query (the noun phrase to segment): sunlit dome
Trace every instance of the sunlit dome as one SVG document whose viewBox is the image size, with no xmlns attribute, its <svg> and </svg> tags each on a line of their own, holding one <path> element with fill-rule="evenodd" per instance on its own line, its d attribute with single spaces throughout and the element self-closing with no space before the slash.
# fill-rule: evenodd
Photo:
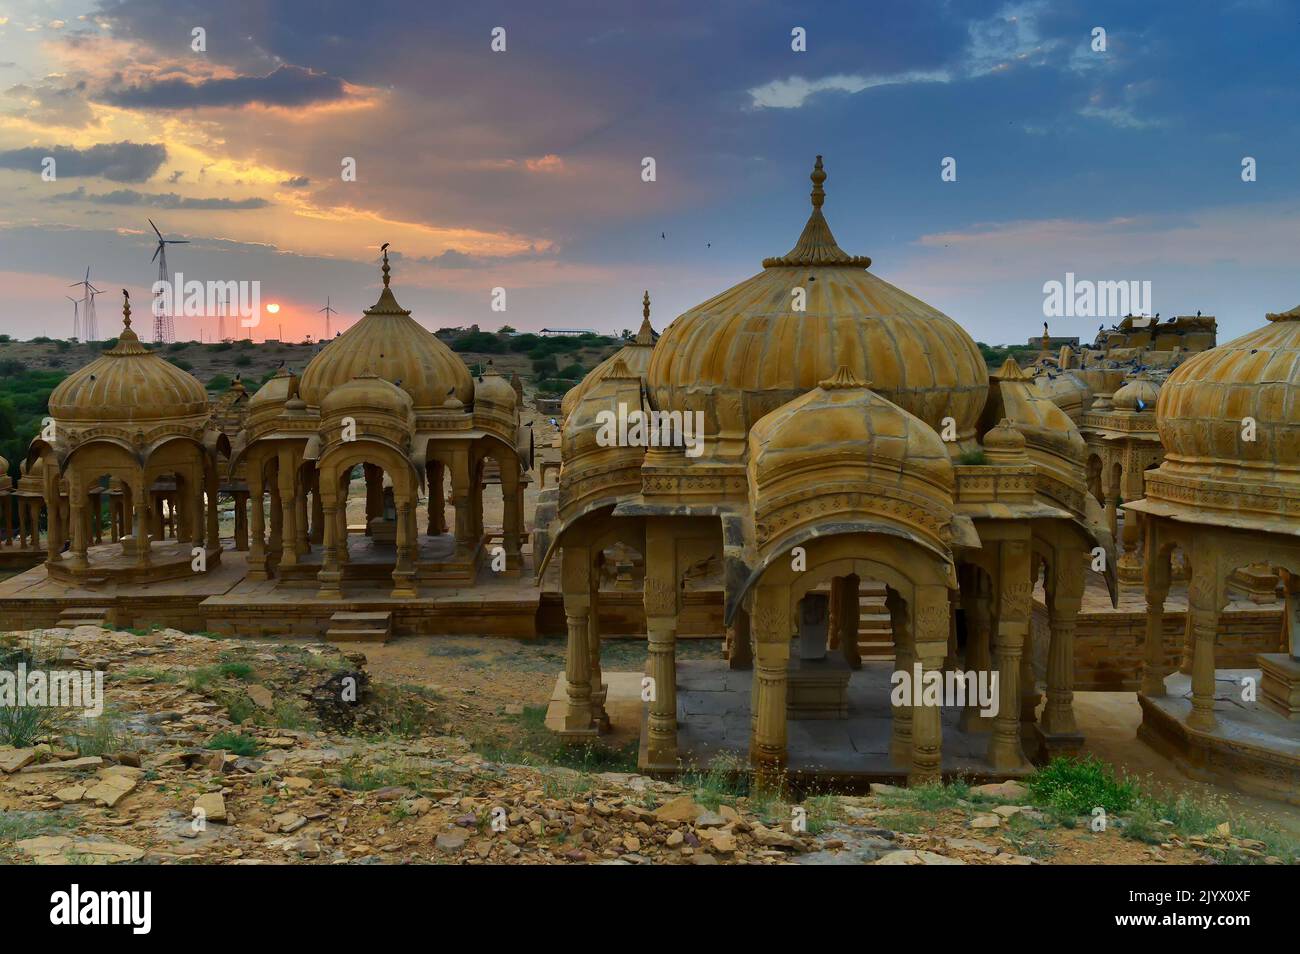
<svg viewBox="0 0 1300 954">
<path fill-rule="evenodd" d="M 872 389 L 939 431 L 946 416 L 954 419 L 958 440 L 948 446 L 952 454 L 973 447 L 976 425 L 988 391 L 988 369 L 973 339 L 950 317 L 869 272 L 870 258 L 849 255 L 838 247 L 822 211 L 826 175 L 819 156 L 812 174 L 812 213 L 794 248 L 786 255 L 765 260 L 763 271 L 679 316 L 664 332 L 652 354 L 647 383 L 655 406 L 662 410 L 701 410 L 705 413 L 706 433 L 720 439 L 708 442 L 722 457 L 744 454 L 744 436 L 762 416 L 815 387 L 843 365 L 859 379 L 872 381 Z"/>
<path fill-rule="evenodd" d="M 58 422 L 81 423 L 158 421 L 207 415 L 208 399 L 203 385 L 191 374 L 179 368 L 142 344 L 131 327 L 130 308 L 128 299 L 124 304 L 124 326 L 115 346 L 90 363 L 69 375 L 51 393 L 49 401 L 50 415 Z"/>
</svg>

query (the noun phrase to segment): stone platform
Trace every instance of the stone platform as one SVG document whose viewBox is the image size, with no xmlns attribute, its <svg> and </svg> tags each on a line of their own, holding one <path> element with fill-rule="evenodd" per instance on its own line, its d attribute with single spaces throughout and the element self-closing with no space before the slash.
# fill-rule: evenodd
<svg viewBox="0 0 1300 954">
<path fill-rule="evenodd" d="M 112 624 L 123 628 L 142 628 L 155 625 L 241 636 L 307 636 L 323 639 L 334 613 L 391 612 L 393 634 L 478 635 L 535 638 L 540 594 L 529 578 L 497 576 L 485 570 L 471 586 L 422 586 L 416 598 L 392 599 L 390 579 L 344 583 L 342 600 L 319 601 L 314 590 L 248 579 L 247 553 L 227 548 L 209 572 L 142 584 L 109 580 L 91 587 L 49 577 L 43 564 L 0 582 L 0 625 L 13 630 L 56 626 L 67 608 L 108 607 Z"/>
<path fill-rule="evenodd" d="M 876 781 L 900 784 L 906 781 L 907 769 L 892 762 L 888 753 L 892 722 L 889 696 L 892 662 L 864 662 L 862 669 L 853 673 L 848 686 L 848 717 L 844 719 L 789 719 L 788 724 L 788 771 L 793 781 L 809 780 L 853 787 Z M 751 670 L 730 670 L 723 660 L 678 660 L 677 667 L 678 744 L 680 761 L 688 769 L 704 769 L 717 760 L 744 766 L 749 762 Z M 982 782 L 1029 775 L 1033 768 L 1027 764 L 1022 771 L 996 772 L 984 760 L 990 734 L 965 732 L 958 725 L 960 711 L 954 708 L 943 709 L 942 770 L 945 778 L 962 778 Z M 600 736 L 608 744 L 617 745 L 628 737 L 629 720 L 634 714 L 644 750 L 644 709 L 639 697 L 642 673 L 605 672 L 604 680 L 610 688 L 606 704 L 613 726 L 613 736 Z M 561 673 L 547 711 L 547 726 L 562 724 L 565 701 L 564 678 Z"/>
<path fill-rule="evenodd" d="M 1242 679 L 1251 678 L 1259 685 L 1261 673 L 1259 669 L 1217 670 L 1214 712 L 1219 725 L 1209 731 L 1187 727 L 1186 719 L 1192 707 L 1190 677 L 1178 672 L 1165 678 L 1166 695 L 1162 697 L 1137 696 L 1143 714 L 1138 737 L 1178 766 L 1187 776 L 1253 794 L 1300 805 L 1300 724 L 1274 713 L 1258 702 L 1242 701 Z"/>
<path fill-rule="evenodd" d="M 1075 691 L 1138 692 L 1145 659 L 1146 600 L 1142 587 L 1120 587 L 1118 608 L 1112 607 L 1104 584 L 1098 575 L 1090 573 L 1075 635 Z M 1241 595 L 1227 604 L 1220 615 L 1215 661 L 1223 668 L 1254 668 L 1258 654 L 1283 651 L 1282 604 L 1260 605 Z M 1186 586 L 1175 583 L 1164 606 L 1162 633 L 1166 670 L 1179 670 L 1185 654 Z M 1040 584 L 1035 590 L 1032 617 L 1032 657 L 1040 683 L 1045 681 L 1049 633 L 1045 596 Z"/>
</svg>

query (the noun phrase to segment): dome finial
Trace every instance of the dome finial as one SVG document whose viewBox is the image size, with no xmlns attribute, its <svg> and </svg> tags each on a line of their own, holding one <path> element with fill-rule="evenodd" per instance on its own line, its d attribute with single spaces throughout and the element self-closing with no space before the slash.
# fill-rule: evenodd
<svg viewBox="0 0 1300 954">
<path fill-rule="evenodd" d="M 129 329 L 131 326 L 129 292 L 125 287 L 123 291 L 124 298 L 123 315 L 124 328 Z"/>
<path fill-rule="evenodd" d="M 810 176 L 813 186 L 811 197 L 812 206 L 817 209 L 821 208 L 824 202 L 825 196 L 823 185 L 827 177 L 823 167 L 823 157 L 817 154 L 813 171 Z"/>
<path fill-rule="evenodd" d="M 654 334 L 653 329 L 650 323 L 650 298 L 647 289 L 643 297 L 643 320 L 635 338 L 635 343 L 639 345 L 654 345 Z"/>
<path fill-rule="evenodd" d="M 388 254 L 389 243 L 385 242 L 381 247 L 382 259 L 383 263 L 382 265 L 383 283 L 385 288 L 389 287 L 390 281 L 390 268 Z"/>
</svg>

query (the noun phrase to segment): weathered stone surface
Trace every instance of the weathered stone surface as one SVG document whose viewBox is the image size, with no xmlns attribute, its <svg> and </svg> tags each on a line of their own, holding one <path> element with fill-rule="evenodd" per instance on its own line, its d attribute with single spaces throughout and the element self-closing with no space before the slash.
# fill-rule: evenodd
<svg viewBox="0 0 1300 954">
<path fill-rule="evenodd" d="M 0 771 L 7 773 L 13 773 L 31 764 L 37 757 L 36 749 L 31 747 L 0 751 Z"/>
<path fill-rule="evenodd" d="M 60 835 L 56 836 L 42 836 L 17 842 L 17 848 L 38 864 L 75 864 L 79 863 L 108 864 L 140 860 L 146 852 L 142 849 L 107 839 L 86 839 Z"/>
<path fill-rule="evenodd" d="M 654 814 L 659 821 L 693 821 L 706 811 L 704 807 L 699 805 L 690 796 L 680 796 L 655 809 Z"/>
<path fill-rule="evenodd" d="M 193 807 L 195 811 L 200 811 L 204 814 L 199 816 L 210 822 L 223 823 L 227 822 L 227 812 L 224 798 L 221 792 L 211 792 L 200 795 L 195 801 Z"/>
<path fill-rule="evenodd" d="M 991 798 L 999 798 L 1012 801 L 1026 799 L 1029 790 L 1021 783 L 1013 780 L 1008 780 L 1001 782 L 984 784 L 972 787 L 969 792 L 973 795 Z"/>
</svg>

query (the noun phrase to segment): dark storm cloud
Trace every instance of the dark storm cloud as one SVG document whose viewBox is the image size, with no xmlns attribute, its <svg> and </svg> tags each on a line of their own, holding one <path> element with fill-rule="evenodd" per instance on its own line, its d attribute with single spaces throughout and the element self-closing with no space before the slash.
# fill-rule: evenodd
<svg viewBox="0 0 1300 954">
<path fill-rule="evenodd" d="M 44 157 L 53 157 L 56 161 L 56 173 L 59 178 L 95 176 L 118 182 L 144 182 L 156 173 L 166 159 L 166 149 L 161 143 L 137 143 L 123 142 L 100 144 L 84 149 L 79 149 L 73 146 L 31 147 L 0 151 L 0 168 L 28 171 L 40 174 Z"/>
<path fill-rule="evenodd" d="M 115 106 L 140 109 L 183 109 L 209 107 L 238 107 L 253 104 L 273 106 L 299 106 L 316 102 L 338 100 L 346 96 L 343 82 L 336 77 L 295 66 L 282 66 L 264 76 L 245 76 L 194 81 L 175 78 L 109 90 L 99 94 L 102 100 Z"/>
<path fill-rule="evenodd" d="M 70 192 L 57 194 L 54 198 L 61 201 L 80 201 L 103 205 L 142 206 L 170 209 L 201 210 L 243 210 L 264 208 L 271 204 L 267 200 L 260 198 L 233 199 L 224 197 L 184 197 L 174 193 L 148 193 L 126 189 L 100 194 L 87 193 L 82 187 Z"/>
</svg>

